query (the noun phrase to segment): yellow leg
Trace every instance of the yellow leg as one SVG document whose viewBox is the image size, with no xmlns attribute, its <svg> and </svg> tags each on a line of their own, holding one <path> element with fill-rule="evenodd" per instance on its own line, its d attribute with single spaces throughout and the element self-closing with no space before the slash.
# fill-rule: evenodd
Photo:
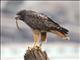
<svg viewBox="0 0 80 60">
<path fill-rule="evenodd" d="M 37 46 L 39 46 L 39 41 L 40 35 L 40 31 L 36 30 L 33 30 L 33 34 L 34 40 L 34 47 Z"/>
<path fill-rule="evenodd" d="M 41 42 L 40 47 L 42 44 L 42 43 L 46 41 L 47 36 L 47 32 L 41 32 Z"/>
</svg>

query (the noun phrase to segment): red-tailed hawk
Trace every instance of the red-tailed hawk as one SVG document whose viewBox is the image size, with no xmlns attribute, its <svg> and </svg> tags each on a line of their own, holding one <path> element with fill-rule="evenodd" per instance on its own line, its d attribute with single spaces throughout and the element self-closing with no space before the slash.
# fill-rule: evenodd
<svg viewBox="0 0 80 60">
<path fill-rule="evenodd" d="M 68 30 L 62 27 L 57 23 L 55 22 L 50 18 L 48 16 L 41 13 L 36 12 L 31 10 L 23 10 L 19 11 L 16 15 L 18 16 L 14 18 L 16 18 L 16 23 L 18 19 L 19 20 L 20 20 L 24 22 L 30 27 L 31 27 L 31 28 L 33 32 L 34 42 L 35 42 L 34 45 L 36 46 L 39 42 L 39 37 L 41 37 L 41 41 L 43 42 L 46 41 L 47 36 L 47 32 L 50 32 L 56 34 L 62 38 L 66 40 L 68 40 L 69 39 L 68 34 Z M 18 25 L 17 24 L 17 26 L 18 26 Z"/>
</svg>

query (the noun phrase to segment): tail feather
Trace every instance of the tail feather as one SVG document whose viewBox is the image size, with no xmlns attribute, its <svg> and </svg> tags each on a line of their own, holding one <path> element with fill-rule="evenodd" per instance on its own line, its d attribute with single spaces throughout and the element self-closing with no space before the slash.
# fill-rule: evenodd
<svg viewBox="0 0 80 60">
<path fill-rule="evenodd" d="M 51 30 L 50 32 L 54 33 L 61 37 L 62 39 L 69 40 L 68 33 L 69 31 L 66 29 L 62 27 L 60 27 L 55 30 Z"/>
<path fill-rule="evenodd" d="M 58 30 L 57 28 L 57 31 L 63 33 L 64 34 L 68 34 L 69 31 L 66 29 L 62 27 L 61 26 Z"/>
</svg>

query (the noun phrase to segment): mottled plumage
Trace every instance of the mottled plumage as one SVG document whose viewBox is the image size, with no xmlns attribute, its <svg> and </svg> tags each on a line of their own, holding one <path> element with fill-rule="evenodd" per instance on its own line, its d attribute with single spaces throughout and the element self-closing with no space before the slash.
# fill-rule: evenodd
<svg viewBox="0 0 80 60">
<path fill-rule="evenodd" d="M 34 37 L 34 41 L 38 41 L 38 40 L 41 35 L 41 40 L 43 41 L 47 40 L 46 39 L 47 34 L 46 36 L 47 32 L 51 32 L 56 34 L 62 37 L 62 38 L 67 37 L 68 32 L 68 30 L 62 27 L 57 23 L 55 22 L 50 18 L 48 16 L 41 13 L 36 12 L 31 10 L 22 10 L 17 13 L 18 17 L 16 17 L 16 20 L 18 20 L 18 19 L 23 21 L 24 22 L 29 26 L 30 26 L 32 30 L 34 33 L 33 32 Z M 69 38 L 65 38 L 67 39 Z"/>
</svg>

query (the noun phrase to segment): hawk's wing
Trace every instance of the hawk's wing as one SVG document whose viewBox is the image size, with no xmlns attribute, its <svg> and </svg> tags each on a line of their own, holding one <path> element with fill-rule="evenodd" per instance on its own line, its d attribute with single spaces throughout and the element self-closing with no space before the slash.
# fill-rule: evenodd
<svg viewBox="0 0 80 60">
<path fill-rule="evenodd" d="M 33 16 L 37 16 L 35 17 L 39 18 L 40 21 L 44 23 L 43 24 L 47 26 L 47 27 L 54 28 L 55 28 L 55 29 L 60 27 L 60 25 L 59 24 L 55 22 L 50 18 L 46 15 L 45 15 L 42 13 L 37 13 Z"/>
<path fill-rule="evenodd" d="M 54 30 L 65 33 L 67 34 L 68 32 L 68 30 L 62 27 L 57 23 L 55 22 L 50 18 L 48 16 L 41 13 L 38 14 L 38 13 L 35 15 L 38 19 L 39 17 L 40 22 L 43 22 L 44 26 L 48 26 L 46 27 L 50 29 L 48 30 Z"/>
</svg>

